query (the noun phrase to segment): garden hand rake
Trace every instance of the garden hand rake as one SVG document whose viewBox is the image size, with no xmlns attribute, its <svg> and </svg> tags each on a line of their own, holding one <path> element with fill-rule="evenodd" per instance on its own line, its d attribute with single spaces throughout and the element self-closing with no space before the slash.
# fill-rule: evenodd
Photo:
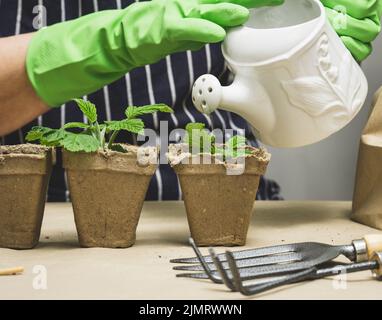
<svg viewBox="0 0 382 320">
<path fill-rule="evenodd" d="M 367 270 L 371 270 L 377 280 L 382 280 L 382 252 L 378 252 L 374 253 L 370 261 L 367 261 L 344 265 L 339 264 L 329 267 L 314 267 L 287 275 L 275 277 L 269 280 L 259 282 L 253 285 L 244 286 L 236 261 L 232 252 L 227 251 L 226 254 L 227 259 L 230 269 L 231 277 L 223 266 L 222 262 L 212 249 L 210 251 L 211 257 L 220 273 L 223 280 L 227 287 L 233 291 L 239 291 L 244 295 L 248 296 L 257 294 L 289 284 L 300 282 L 308 280 L 313 280 L 335 275 L 341 273 L 353 273 Z"/>
<path fill-rule="evenodd" d="M 357 240 L 353 240 L 351 245 L 334 246 L 321 243 L 309 242 L 283 245 L 254 249 L 232 252 L 234 258 L 240 271 L 241 279 L 247 280 L 265 276 L 287 273 L 308 269 L 326 262 L 331 261 L 341 255 L 343 255 L 351 261 L 360 262 L 368 260 L 373 252 L 382 251 L 382 235 L 367 235 L 363 239 Z M 177 263 L 193 263 L 200 262 L 200 265 L 175 266 L 174 270 L 195 271 L 205 271 L 201 273 L 185 273 L 176 275 L 179 277 L 188 277 L 192 278 L 205 279 L 209 278 L 213 281 L 219 283 L 223 282 L 212 260 L 211 255 L 207 256 L 202 255 L 191 238 L 190 243 L 198 257 L 192 258 L 174 259 L 170 262 Z M 225 254 L 218 255 L 224 269 L 228 269 L 229 265 Z"/>
<path fill-rule="evenodd" d="M 200 273 L 182 273 L 175 276 L 182 277 L 200 279 L 210 279 L 212 282 L 220 284 L 224 283 L 224 279 L 221 276 L 221 272 L 216 271 L 217 267 L 214 267 L 213 271 L 210 266 L 211 264 L 206 262 L 204 258 L 199 249 L 192 238 L 190 238 L 189 241 L 196 255 L 200 262 L 204 272 Z M 266 275 L 271 272 L 265 267 L 255 268 L 241 269 L 240 273 L 242 278 L 242 279 L 249 280 L 257 278 Z M 211 248 L 209 252 L 213 251 Z M 289 272 L 294 271 L 290 269 Z M 232 286 L 231 288 L 233 291 L 234 289 Z M 275 271 L 274 267 L 272 270 Z M 223 255 L 219 255 L 220 257 Z M 226 285 L 228 285 L 226 281 Z"/>
</svg>

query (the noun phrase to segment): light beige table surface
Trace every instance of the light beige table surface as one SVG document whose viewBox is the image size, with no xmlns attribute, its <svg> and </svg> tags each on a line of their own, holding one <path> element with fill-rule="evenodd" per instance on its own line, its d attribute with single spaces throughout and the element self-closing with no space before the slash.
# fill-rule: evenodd
<svg viewBox="0 0 382 320">
<path fill-rule="evenodd" d="M 174 277 L 176 273 L 169 262 L 171 258 L 193 256 L 192 249 L 187 245 L 188 229 L 183 203 L 179 202 L 145 203 L 137 233 L 137 242 L 133 247 L 126 249 L 79 248 L 72 211 L 70 204 L 47 204 L 40 243 L 34 250 L 19 251 L 0 248 L 0 267 L 21 265 L 25 267 L 25 273 L 21 275 L 0 277 L 0 299 L 198 299 L 254 299 L 230 292 L 222 285 L 213 284 L 206 280 L 194 280 Z M 346 244 L 368 233 L 381 232 L 353 222 L 348 219 L 351 203 L 344 202 L 257 202 L 252 225 L 249 232 L 248 247 L 254 247 L 286 243 L 290 242 L 315 241 L 337 244 Z M 346 276 L 348 281 L 327 279 L 293 285 L 257 296 L 258 299 L 382 299 L 382 282 L 373 281 L 370 271 Z M 34 289 L 44 286 L 43 277 L 46 269 L 46 289 Z"/>
</svg>

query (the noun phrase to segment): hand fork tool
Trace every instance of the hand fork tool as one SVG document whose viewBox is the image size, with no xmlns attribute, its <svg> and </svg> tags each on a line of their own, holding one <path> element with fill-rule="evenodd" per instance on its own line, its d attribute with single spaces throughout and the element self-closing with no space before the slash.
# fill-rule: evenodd
<svg viewBox="0 0 382 320">
<path fill-rule="evenodd" d="M 215 283 L 221 284 L 225 281 L 221 277 L 218 271 L 216 271 L 216 266 L 214 271 L 210 269 L 210 264 L 206 262 L 204 258 L 199 249 L 192 238 L 190 238 L 189 241 L 192 247 L 204 270 L 204 273 L 182 273 L 175 276 L 180 277 L 203 279 L 209 279 Z M 242 279 L 249 280 L 268 275 L 270 271 L 267 266 L 265 267 L 259 267 L 255 268 L 241 269 L 240 272 Z M 291 267 L 289 272 L 294 271 Z M 272 271 L 275 271 L 275 267 L 273 267 Z M 210 247 L 210 251 L 214 251 Z M 233 291 L 234 289 L 232 286 L 231 288 Z M 299 267 L 298 266 L 293 267 Z"/>
<path fill-rule="evenodd" d="M 240 272 L 242 279 L 247 280 L 262 276 L 274 275 L 308 269 L 332 260 L 343 254 L 351 261 L 359 262 L 366 261 L 370 258 L 370 254 L 376 251 L 382 251 L 382 235 L 367 235 L 363 239 L 357 240 L 353 240 L 351 245 L 334 246 L 321 243 L 310 242 L 290 244 L 247 250 L 232 252 Z M 205 279 L 209 278 L 215 282 L 223 283 L 213 263 L 211 255 L 203 257 L 191 238 L 190 243 L 198 257 L 193 258 L 173 259 L 171 263 L 193 263 L 200 262 L 201 265 L 175 266 L 174 270 L 195 271 L 205 271 L 201 273 L 185 273 L 176 275 L 179 277 L 188 277 L 192 278 Z M 228 262 L 225 254 L 217 255 L 222 263 L 224 269 L 228 269 Z"/>
<path fill-rule="evenodd" d="M 371 270 L 377 280 L 382 281 L 382 252 L 378 252 L 374 253 L 369 261 L 360 262 L 346 265 L 336 265 L 329 267 L 314 267 L 287 275 L 275 277 L 270 280 L 260 282 L 253 285 L 244 285 L 236 262 L 233 253 L 228 251 L 227 250 L 226 255 L 230 269 L 231 277 L 228 273 L 226 269 L 224 269 L 222 262 L 212 249 L 210 251 L 211 257 L 220 273 L 225 284 L 233 291 L 239 291 L 244 295 L 248 296 L 258 294 L 285 285 L 309 280 L 313 280 L 335 275 L 341 273 L 353 273 L 367 270 Z"/>
</svg>

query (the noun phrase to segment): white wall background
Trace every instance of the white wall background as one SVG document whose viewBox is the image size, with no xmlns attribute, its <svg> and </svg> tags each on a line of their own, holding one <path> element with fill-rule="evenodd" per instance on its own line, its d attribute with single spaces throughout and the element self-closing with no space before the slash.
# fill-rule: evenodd
<svg viewBox="0 0 382 320">
<path fill-rule="evenodd" d="M 274 179 L 279 183 L 282 189 L 282 194 L 286 200 L 351 200 L 353 193 L 360 136 L 369 114 L 372 100 L 374 93 L 382 84 L 382 35 L 374 42 L 374 53 L 361 65 L 369 81 L 369 97 L 361 112 L 346 128 L 326 140 L 314 145 L 302 148 L 285 150 L 283 149 L 267 148 L 272 154 L 272 160 L 267 173 L 267 177 Z"/>
</svg>

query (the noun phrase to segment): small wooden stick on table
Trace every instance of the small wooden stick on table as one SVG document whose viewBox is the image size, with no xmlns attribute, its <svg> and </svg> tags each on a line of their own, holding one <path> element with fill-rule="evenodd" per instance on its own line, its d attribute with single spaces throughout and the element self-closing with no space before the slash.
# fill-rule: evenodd
<svg viewBox="0 0 382 320">
<path fill-rule="evenodd" d="M 19 274 L 24 272 L 24 267 L 20 267 L 20 266 L 18 267 L 8 268 L 4 269 L 0 269 L 0 276 L 5 275 L 14 275 Z"/>
</svg>

